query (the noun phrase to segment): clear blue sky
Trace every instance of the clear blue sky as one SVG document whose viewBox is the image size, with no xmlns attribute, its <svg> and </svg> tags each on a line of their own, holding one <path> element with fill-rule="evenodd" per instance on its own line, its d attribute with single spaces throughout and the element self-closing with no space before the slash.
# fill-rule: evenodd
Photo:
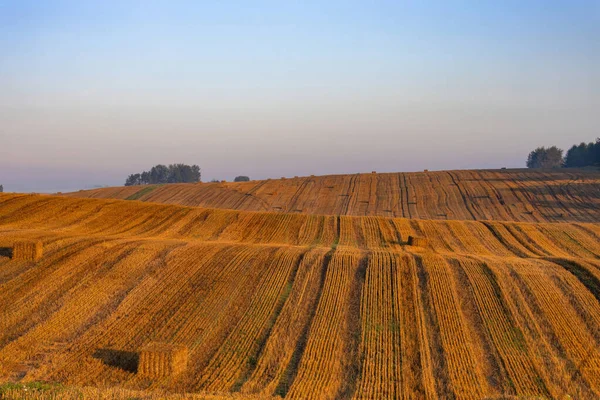
<svg viewBox="0 0 600 400">
<path fill-rule="evenodd" d="M 521 167 L 530 149 L 543 145 L 568 146 L 600 136 L 600 1 L 289 1 L 0 1 L 0 183 L 9 191 L 63 191 L 98 185 L 121 185 L 128 173 L 140 171 L 158 163 L 186 162 L 201 165 L 204 179 L 230 179 L 239 174 L 260 178 L 298 175 L 432 169 Z"/>
</svg>

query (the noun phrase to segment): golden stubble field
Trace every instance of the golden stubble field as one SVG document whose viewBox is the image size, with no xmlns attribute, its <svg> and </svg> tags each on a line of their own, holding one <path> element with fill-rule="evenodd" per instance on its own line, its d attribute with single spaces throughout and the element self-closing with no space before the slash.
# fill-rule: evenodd
<svg viewBox="0 0 600 400">
<path fill-rule="evenodd" d="M 119 398 L 184 398 L 193 392 L 197 398 L 263 398 L 273 396 L 298 399 L 359 398 L 413 398 L 600 397 L 600 173 L 505 170 L 323 176 L 237 183 L 190 184 L 100 189 L 61 196 L 0 194 L 0 382 L 51 382 L 61 385 L 46 389 L 0 388 L 5 396 Z M 410 236 L 427 240 L 408 245 Z M 14 245 L 26 249 L 12 255 Z"/>
</svg>

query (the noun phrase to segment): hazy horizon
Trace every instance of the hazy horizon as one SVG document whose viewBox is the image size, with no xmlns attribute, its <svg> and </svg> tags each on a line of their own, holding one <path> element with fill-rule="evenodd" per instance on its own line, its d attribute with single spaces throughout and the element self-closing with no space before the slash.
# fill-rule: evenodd
<svg viewBox="0 0 600 400">
<path fill-rule="evenodd" d="M 0 2 L 0 182 L 8 192 L 48 192 L 75 190 L 100 185 L 122 185 L 128 174 L 145 170 L 156 164 L 184 163 L 200 165 L 203 181 L 247 175 L 255 179 L 377 171 L 386 172 L 451 169 L 524 167 L 527 153 L 535 147 L 556 145 L 566 151 L 572 144 L 593 141 L 600 133 L 600 1 L 553 2 L 447 2 L 419 3 L 339 1 L 321 2 L 249 2 L 27 1 Z"/>
</svg>

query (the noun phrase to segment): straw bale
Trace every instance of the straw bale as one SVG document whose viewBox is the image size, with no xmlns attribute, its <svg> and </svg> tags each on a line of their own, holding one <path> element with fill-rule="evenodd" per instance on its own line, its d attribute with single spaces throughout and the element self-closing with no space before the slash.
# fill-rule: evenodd
<svg viewBox="0 0 600 400">
<path fill-rule="evenodd" d="M 43 253 L 43 246 L 42 242 L 38 241 L 26 240 L 18 240 L 13 245 L 12 258 L 18 260 L 34 261 L 38 261 L 42 257 Z"/>
<path fill-rule="evenodd" d="M 429 243 L 427 238 L 414 236 L 409 236 L 408 239 L 408 244 L 412 246 L 422 247 L 426 247 Z"/>
<path fill-rule="evenodd" d="M 154 342 L 143 347 L 140 351 L 138 374 L 152 378 L 159 378 L 178 375 L 186 369 L 188 357 L 188 350 L 186 346 Z"/>
</svg>

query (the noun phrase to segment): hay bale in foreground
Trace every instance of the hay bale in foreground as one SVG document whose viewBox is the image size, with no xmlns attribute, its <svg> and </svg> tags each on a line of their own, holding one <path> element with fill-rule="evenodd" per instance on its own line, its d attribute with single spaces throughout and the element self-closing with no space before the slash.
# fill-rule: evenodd
<svg viewBox="0 0 600 400">
<path fill-rule="evenodd" d="M 18 260 L 33 261 L 37 261 L 42 258 L 43 252 L 43 243 L 39 241 L 25 240 L 14 241 L 12 253 L 12 259 Z"/>
<path fill-rule="evenodd" d="M 419 247 L 424 247 L 428 246 L 429 242 L 427 238 L 414 236 L 409 236 L 408 239 L 408 245 Z"/>
<path fill-rule="evenodd" d="M 170 376 L 174 376 L 184 371 L 187 367 L 188 353 L 187 346 L 154 342 L 143 347 L 140 351 L 138 370 L 138 374 L 152 378 L 160 378 Z"/>
</svg>

